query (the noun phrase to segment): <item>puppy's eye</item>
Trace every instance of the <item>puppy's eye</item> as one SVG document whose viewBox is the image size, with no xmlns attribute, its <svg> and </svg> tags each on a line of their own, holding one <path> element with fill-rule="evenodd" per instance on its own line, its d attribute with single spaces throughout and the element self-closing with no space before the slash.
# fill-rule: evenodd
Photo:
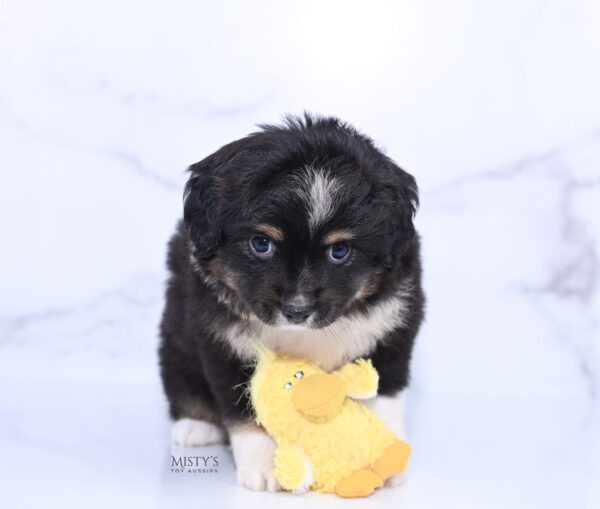
<svg viewBox="0 0 600 509">
<path fill-rule="evenodd" d="M 302 371 L 300 371 L 294 374 L 295 378 L 301 379 L 303 376 L 304 375 Z"/>
<path fill-rule="evenodd" d="M 272 242 L 268 237 L 261 235 L 254 235 L 250 240 L 250 247 L 253 253 L 260 258 L 266 259 L 272 257 L 274 252 L 274 246 Z"/>
<path fill-rule="evenodd" d="M 350 254 L 350 248 L 349 244 L 344 242 L 331 245 L 328 249 L 328 258 L 332 263 L 336 264 L 340 264 L 347 260 Z"/>
<path fill-rule="evenodd" d="M 285 389 L 289 389 L 292 388 L 292 384 L 289 382 L 285 384 L 284 387 Z"/>
</svg>

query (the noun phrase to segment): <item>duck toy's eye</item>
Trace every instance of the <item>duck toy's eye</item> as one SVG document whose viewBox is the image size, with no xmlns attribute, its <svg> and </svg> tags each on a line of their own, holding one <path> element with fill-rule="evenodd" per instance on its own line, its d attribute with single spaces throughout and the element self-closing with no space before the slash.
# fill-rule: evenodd
<svg viewBox="0 0 600 509">
<path fill-rule="evenodd" d="M 300 371 L 294 374 L 295 378 L 301 379 L 303 377 L 303 373 L 304 372 Z"/>
<path fill-rule="evenodd" d="M 289 382 L 285 384 L 284 387 L 286 389 L 290 389 L 292 386 L 293 385 Z"/>
</svg>

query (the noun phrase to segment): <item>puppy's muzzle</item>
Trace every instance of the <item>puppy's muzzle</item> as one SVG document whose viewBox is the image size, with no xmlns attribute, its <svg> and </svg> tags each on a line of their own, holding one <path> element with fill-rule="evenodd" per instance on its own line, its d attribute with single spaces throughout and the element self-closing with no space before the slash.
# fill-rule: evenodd
<svg viewBox="0 0 600 509">
<path fill-rule="evenodd" d="M 305 306 L 283 305 L 282 308 L 282 312 L 286 319 L 292 323 L 296 324 L 300 324 L 306 322 L 311 315 L 314 309 L 312 306 Z"/>
</svg>

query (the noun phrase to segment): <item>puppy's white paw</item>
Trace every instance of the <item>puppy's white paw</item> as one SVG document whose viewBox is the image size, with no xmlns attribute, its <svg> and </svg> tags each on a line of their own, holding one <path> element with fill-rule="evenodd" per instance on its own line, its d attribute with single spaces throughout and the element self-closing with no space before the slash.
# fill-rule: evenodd
<svg viewBox="0 0 600 509">
<path fill-rule="evenodd" d="M 281 489 L 279 484 L 274 475 L 274 459 L 276 447 L 275 441 L 261 428 L 251 424 L 230 428 L 231 445 L 237 470 L 237 478 L 238 484 L 255 491 L 265 491 L 275 492 Z"/>
<path fill-rule="evenodd" d="M 274 475 L 273 468 L 271 467 L 267 467 L 260 470 L 255 470 L 254 468 L 238 467 L 237 470 L 237 480 L 238 484 L 254 491 L 264 491 L 275 492 L 280 490 L 281 488 Z"/>
<path fill-rule="evenodd" d="M 172 444 L 183 447 L 198 447 L 213 444 L 225 443 L 226 439 L 226 434 L 224 429 L 212 423 L 205 421 L 188 418 L 182 418 L 175 422 L 172 429 Z"/>
<path fill-rule="evenodd" d="M 384 481 L 384 486 L 387 487 L 392 487 L 390 488 L 401 486 L 403 485 L 408 481 L 407 472 L 404 472 L 400 474 L 395 474 L 391 476 Z"/>
</svg>

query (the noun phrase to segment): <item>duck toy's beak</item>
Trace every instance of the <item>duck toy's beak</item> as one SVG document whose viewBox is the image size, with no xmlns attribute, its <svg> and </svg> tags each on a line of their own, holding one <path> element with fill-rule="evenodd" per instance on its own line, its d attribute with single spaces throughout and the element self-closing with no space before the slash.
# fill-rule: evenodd
<svg viewBox="0 0 600 509">
<path fill-rule="evenodd" d="M 308 376 L 303 378 L 296 383 L 293 388 L 291 394 L 292 401 L 296 409 L 309 416 L 318 417 L 326 415 L 332 412 L 339 407 L 345 398 L 347 390 L 346 383 L 339 378 L 331 374 L 322 373 Z"/>
</svg>

